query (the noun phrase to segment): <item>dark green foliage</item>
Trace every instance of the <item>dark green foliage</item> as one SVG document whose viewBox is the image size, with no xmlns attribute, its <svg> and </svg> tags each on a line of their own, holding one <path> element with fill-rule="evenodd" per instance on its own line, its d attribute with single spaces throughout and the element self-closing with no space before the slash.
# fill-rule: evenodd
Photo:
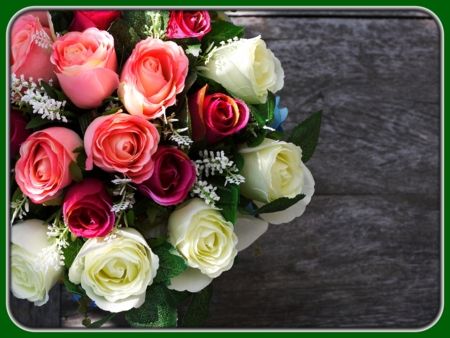
<svg viewBox="0 0 450 338">
<path fill-rule="evenodd" d="M 305 163 L 311 158 L 314 152 L 317 145 L 320 131 L 322 112 L 321 110 L 312 114 L 305 120 L 293 129 L 287 141 L 292 143 L 298 146 L 302 149 L 302 162 Z"/>
<path fill-rule="evenodd" d="M 199 292 L 194 294 L 191 302 L 184 316 L 182 324 L 183 327 L 200 327 L 207 317 L 208 315 L 210 302 L 212 295 L 213 287 L 212 289 L 212 283 L 206 287 Z"/>
</svg>

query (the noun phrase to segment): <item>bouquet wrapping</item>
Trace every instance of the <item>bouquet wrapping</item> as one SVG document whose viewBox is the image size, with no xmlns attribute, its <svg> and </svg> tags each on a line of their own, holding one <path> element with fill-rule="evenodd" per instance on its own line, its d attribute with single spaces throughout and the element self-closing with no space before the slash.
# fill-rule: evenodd
<svg viewBox="0 0 450 338">
<path fill-rule="evenodd" d="M 269 225 L 289 222 L 302 215 L 314 193 L 314 179 L 306 164 L 313 154 L 319 138 L 321 111 L 314 113 L 287 134 L 282 130 L 288 109 L 278 107 L 280 99 L 274 94 L 283 88 L 284 72 L 281 64 L 260 36 L 244 38 L 244 27 L 234 25 L 224 13 L 210 10 L 184 11 L 131 10 L 127 11 L 52 11 L 23 12 L 11 25 L 11 52 L 10 163 L 11 167 L 10 287 L 14 296 L 41 306 L 48 301 L 48 291 L 60 280 L 77 297 L 86 327 L 99 327 L 116 313 L 123 312 L 130 325 L 136 327 L 200 326 L 207 316 L 213 280 L 232 268 L 240 251 L 248 247 L 267 230 Z M 111 313 L 102 321 L 91 323 L 89 310 L 93 305 Z M 177 304 L 189 297 L 193 299 L 182 321 L 178 322 Z"/>
</svg>

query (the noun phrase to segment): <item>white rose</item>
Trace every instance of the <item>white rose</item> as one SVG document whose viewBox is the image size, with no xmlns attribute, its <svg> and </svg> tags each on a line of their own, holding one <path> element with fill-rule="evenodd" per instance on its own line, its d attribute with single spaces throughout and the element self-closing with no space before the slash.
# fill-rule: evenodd
<svg viewBox="0 0 450 338">
<path fill-rule="evenodd" d="M 32 302 L 38 307 L 44 304 L 49 300 L 48 292 L 57 282 L 63 273 L 63 269 L 56 270 L 52 267 L 48 267 L 46 271 L 41 270 L 35 271 L 35 260 L 43 249 L 47 247 L 47 228 L 42 220 L 32 219 L 12 226 L 11 231 L 11 286 L 11 290 L 14 296 L 21 299 L 26 299 Z"/>
<path fill-rule="evenodd" d="M 306 196 L 294 205 L 283 211 L 265 214 L 261 214 L 260 217 L 272 224 L 279 224 L 289 222 L 298 216 L 302 215 L 314 192 L 314 188 L 315 182 L 310 172 L 301 160 L 302 156 L 302 152 L 301 148 L 290 143 L 268 139 L 265 139 L 261 145 L 253 148 L 249 147 L 245 144 L 240 147 L 239 152 L 244 158 L 245 162 L 241 175 L 245 177 L 245 183 L 241 184 L 241 188 L 240 193 L 244 196 L 253 200 L 256 205 L 260 207 L 276 199 L 283 197 L 292 198 L 299 194 L 303 194 Z"/>
<path fill-rule="evenodd" d="M 245 249 L 267 230 L 268 222 L 249 216 L 239 216 L 235 225 L 225 220 L 218 210 L 197 197 L 182 203 L 170 216 L 168 222 L 169 241 L 184 257 L 188 261 L 189 268 L 179 275 L 171 279 L 171 285 L 167 288 L 182 291 L 198 292 L 209 284 L 213 279 L 231 268 L 238 251 Z"/>
<path fill-rule="evenodd" d="M 102 237 L 92 238 L 85 242 L 69 270 L 69 278 L 72 283 L 80 284 L 87 294 L 96 304 L 101 309 L 112 312 L 120 312 L 139 307 L 144 303 L 147 286 L 152 284 L 159 265 L 159 258 L 152 251 L 140 233 L 133 228 L 125 228 L 116 231 L 108 242 Z"/>
<path fill-rule="evenodd" d="M 252 104 L 258 104 L 265 103 L 269 91 L 274 93 L 282 88 L 284 84 L 284 73 L 280 62 L 268 48 L 260 36 L 250 39 L 241 39 L 219 48 L 214 52 L 209 62 L 200 68 L 201 73 L 219 83 L 230 92 L 246 102 Z"/>
</svg>

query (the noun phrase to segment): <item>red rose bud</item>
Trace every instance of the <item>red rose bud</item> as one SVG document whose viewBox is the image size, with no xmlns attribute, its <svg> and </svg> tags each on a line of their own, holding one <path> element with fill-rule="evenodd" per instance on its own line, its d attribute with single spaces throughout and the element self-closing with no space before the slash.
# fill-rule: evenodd
<svg viewBox="0 0 450 338">
<path fill-rule="evenodd" d="M 186 154 L 177 149 L 164 146 L 159 146 L 157 151 L 153 156 L 155 167 L 153 175 L 141 184 L 136 187 L 144 196 L 151 198 L 157 203 L 164 206 L 174 205 L 183 201 L 195 182 L 196 178 L 196 170 L 194 165 Z"/>
<path fill-rule="evenodd" d="M 245 127 L 249 119 L 250 113 L 249 109 L 243 102 L 222 93 L 217 93 L 206 95 L 208 86 L 206 85 L 196 93 L 189 97 L 188 103 L 191 116 L 192 130 L 192 138 L 195 142 L 201 139 L 206 135 L 208 144 L 214 143 L 225 137 L 233 134 Z"/>
<path fill-rule="evenodd" d="M 115 213 L 111 211 L 113 203 L 113 198 L 109 195 L 103 182 L 97 179 L 91 178 L 87 178 L 79 183 L 72 185 L 65 196 L 63 204 L 63 211 L 64 219 L 73 234 L 77 236 L 81 236 L 87 238 L 100 237 L 104 237 L 110 232 L 114 225 L 115 219 Z"/>
<path fill-rule="evenodd" d="M 81 32 L 88 28 L 95 27 L 101 30 L 107 30 L 110 26 L 113 21 L 118 18 L 122 18 L 122 12 L 117 10 L 113 10 L 111 11 L 74 11 L 74 17 L 69 28 L 69 31 L 77 31 Z"/>
<path fill-rule="evenodd" d="M 15 110 L 11 110 L 10 119 L 10 157 L 12 158 L 16 156 L 19 152 L 20 146 L 27 138 L 32 133 L 32 129 L 27 129 L 25 128 L 28 122 L 26 118 L 22 114 L 21 112 Z"/>
<path fill-rule="evenodd" d="M 200 39 L 211 30 L 210 19 L 208 11 L 171 11 L 167 31 L 167 38 L 187 38 L 196 37 Z"/>
</svg>

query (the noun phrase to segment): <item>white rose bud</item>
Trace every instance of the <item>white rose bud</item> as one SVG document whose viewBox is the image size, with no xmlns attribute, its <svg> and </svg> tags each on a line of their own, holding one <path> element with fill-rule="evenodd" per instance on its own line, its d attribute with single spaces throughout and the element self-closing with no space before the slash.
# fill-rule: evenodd
<svg viewBox="0 0 450 338">
<path fill-rule="evenodd" d="M 299 194 L 303 194 L 306 196 L 294 205 L 283 211 L 265 214 L 261 214 L 260 217 L 272 224 L 279 224 L 289 222 L 303 214 L 307 205 L 310 201 L 314 191 L 315 182 L 310 172 L 301 160 L 302 156 L 302 152 L 301 148 L 293 144 L 282 141 L 277 141 L 269 139 L 265 139 L 262 144 L 256 147 L 252 148 L 242 144 L 238 152 L 244 157 L 245 162 L 243 170 L 240 174 L 245 177 L 245 182 L 241 184 L 241 188 L 240 193 L 244 196 L 253 200 L 256 205 L 260 207 L 272 201 L 282 197 L 293 198 Z"/>
<path fill-rule="evenodd" d="M 152 251 L 140 233 L 133 228 L 123 228 L 113 233 L 107 241 L 102 237 L 92 238 L 85 242 L 69 270 L 69 278 L 72 283 L 80 284 L 87 294 L 96 304 L 101 309 L 112 312 L 120 312 L 139 307 L 144 303 L 147 286 L 152 284 L 159 265 L 159 258 Z"/>
<path fill-rule="evenodd" d="M 48 267 L 45 271 L 41 270 L 35 270 L 35 260 L 42 251 L 47 245 L 47 228 L 42 220 L 32 219 L 12 226 L 11 231 L 11 291 L 15 297 L 33 302 L 36 306 L 40 306 L 46 303 L 49 299 L 48 292 L 57 282 L 63 273 L 64 269 L 55 270 L 52 266 Z"/>
<path fill-rule="evenodd" d="M 207 77 L 219 83 L 230 92 L 246 102 L 252 104 L 260 104 L 266 102 L 268 91 L 275 93 L 283 87 L 284 83 L 284 73 L 280 62 L 268 48 L 260 36 L 250 39 L 241 39 L 221 47 L 214 51 L 209 62 L 200 68 L 200 72 Z"/>
</svg>

